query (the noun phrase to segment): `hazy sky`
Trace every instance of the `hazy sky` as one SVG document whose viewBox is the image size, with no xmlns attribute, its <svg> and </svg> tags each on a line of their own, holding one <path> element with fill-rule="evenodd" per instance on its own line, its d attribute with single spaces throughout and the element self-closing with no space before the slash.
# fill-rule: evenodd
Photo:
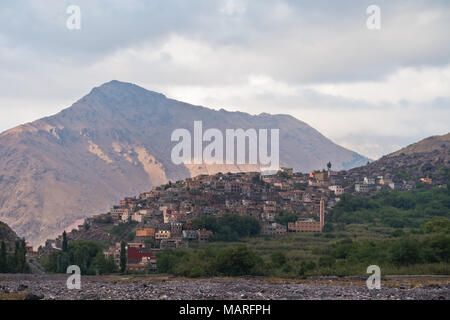
<svg viewBox="0 0 450 320">
<path fill-rule="evenodd" d="M 0 131 L 58 112 L 89 92 L 91 88 L 113 79 L 135 83 L 173 98 L 218 109 L 238 110 L 253 113 L 288 113 L 311 125 L 336 142 L 372 158 L 376 158 L 427 136 L 448 133 L 450 129 L 450 1 L 375 1 L 347 1 L 175 0 L 103 0 L 70 1 L 54 0 L 1 0 L 0 8 Z M 366 25 L 368 5 L 377 4 L 381 10 L 381 30 L 369 30 Z M 67 29 L 66 22 L 70 15 L 65 11 L 69 5 L 78 5 L 81 10 L 81 30 Z"/>
</svg>

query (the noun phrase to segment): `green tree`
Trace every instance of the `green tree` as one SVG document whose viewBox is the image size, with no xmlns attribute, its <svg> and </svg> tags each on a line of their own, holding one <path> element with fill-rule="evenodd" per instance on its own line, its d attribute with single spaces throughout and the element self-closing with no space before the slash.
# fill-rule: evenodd
<svg viewBox="0 0 450 320">
<path fill-rule="evenodd" d="M 209 216 L 202 216 L 193 220 L 192 225 L 194 229 L 206 229 L 211 231 L 215 234 L 211 238 L 212 241 L 226 241 L 230 242 L 239 240 L 240 237 L 246 237 L 258 235 L 260 232 L 260 222 L 256 218 L 249 216 L 240 216 L 236 214 L 225 214 L 218 218 Z"/>
<path fill-rule="evenodd" d="M 68 245 L 67 252 L 60 251 L 56 251 L 47 256 L 41 257 L 41 264 L 47 272 L 64 273 L 69 265 L 77 265 L 81 268 L 81 273 L 90 275 L 98 273 L 106 273 L 115 272 L 115 268 L 111 268 L 111 262 L 103 256 L 103 250 L 110 244 L 93 241 L 82 240 L 78 240 L 69 243 Z"/>
<path fill-rule="evenodd" d="M 158 270 L 163 273 L 168 273 L 173 274 L 177 266 L 184 257 L 188 256 L 188 253 L 183 250 L 179 250 L 169 249 L 165 249 L 157 253 L 157 256 Z"/>
<path fill-rule="evenodd" d="M 391 249 L 392 261 L 395 265 L 410 265 L 422 262 L 421 244 L 417 240 L 406 239 L 395 243 Z"/>
<path fill-rule="evenodd" d="M 291 212 L 286 211 L 282 211 L 276 216 L 275 217 L 275 221 L 280 224 L 287 226 L 289 222 L 293 222 L 297 221 L 299 217 L 298 214 Z"/>
<path fill-rule="evenodd" d="M 282 252 L 278 251 L 271 254 L 271 261 L 274 266 L 279 267 L 283 266 L 286 262 L 287 260 L 285 254 Z"/>
<path fill-rule="evenodd" d="M 68 250 L 68 244 L 66 231 L 64 230 L 63 234 L 62 235 L 63 238 L 62 243 L 62 250 L 63 252 L 67 252 Z"/>
<path fill-rule="evenodd" d="M 206 229 L 215 232 L 217 231 L 217 218 L 210 216 L 202 216 L 195 219 L 193 219 L 192 224 L 193 229 Z"/>
<path fill-rule="evenodd" d="M 302 278 L 306 278 L 307 273 L 315 269 L 316 269 L 317 266 L 315 262 L 313 261 L 305 262 L 307 261 L 302 261 L 299 267 L 298 271 L 298 275 Z"/>
<path fill-rule="evenodd" d="M 29 271 L 29 267 L 26 261 L 26 242 L 24 238 L 23 238 L 20 243 L 21 244 L 20 264 L 20 273 L 28 273 Z"/>
<path fill-rule="evenodd" d="M 217 241 L 234 242 L 239 240 L 239 235 L 237 231 L 233 229 L 230 225 L 220 225 L 217 230 L 216 232 L 211 238 L 212 241 Z"/>
<path fill-rule="evenodd" d="M 263 261 L 261 257 L 255 252 L 248 249 L 245 245 L 241 245 L 237 247 L 229 247 L 221 250 L 217 257 L 216 264 L 216 270 L 220 273 L 226 276 L 233 276 L 252 275 L 260 273 L 258 269 L 263 266 Z"/>
<path fill-rule="evenodd" d="M 319 259 L 318 263 L 320 267 L 332 267 L 334 265 L 335 261 L 335 259 L 331 256 L 327 256 L 327 255 L 325 256 L 321 256 Z"/>
<path fill-rule="evenodd" d="M 116 226 L 115 226 L 111 229 L 111 233 L 121 239 L 127 239 L 128 235 L 129 237 L 130 232 L 134 232 L 133 231 L 138 223 L 139 222 L 133 221 L 131 221 L 127 223 L 122 223 Z"/>
<path fill-rule="evenodd" d="M 7 257 L 7 273 L 16 273 L 16 266 L 14 254 L 8 254 Z"/>
<path fill-rule="evenodd" d="M 67 268 L 70 264 L 70 258 L 67 252 L 60 252 L 57 256 L 56 254 L 55 272 L 60 273 L 66 273 Z"/>
<path fill-rule="evenodd" d="M 331 162 L 328 162 L 327 165 L 328 170 L 331 170 L 332 165 Z"/>
<path fill-rule="evenodd" d="M 334 230 L 333 224 L 328 222 L 326 223 L 325 223 L 323 228 L 323 232 L 327 233 L 329 232 L 333 232 Z"/>
<path fill-rule="evenodd" d="M 450 220 L 446 218 L 440 217 L 436 217 L 424 224 L 424 231 L 427 233 L 450 233 Z"/>
<path fill-rule="evenodd" d="M 127 241 L 131 242 L 132 241 L 135 239 L 135 232 L 133 231 L 131 232 L 129 232 L 127 236 Z"/>
<path fill-rule="evenodd" d="M 362 224 L 366 223 L 375 224 L 380 223 L 395 228 L 423 228 L 424 224 L 434 217 L 439 217 L 450 218 L 450 194 L 443 188 L 435 187 L 437 188 L 425 188 L 407 191 L 397 191 L 391 190 L 378 192 L 373 198 L 345 194 L 341 196 L 341 200 L 334 206 L 327 217 L 327 221 L 348 224 L 353 223 Z M 431 228 L 436 223 L 432 222 L 428 228 Z"/>
<path fill-rule="evenodd" d="M 27 268 L 26 263 L 26 244 L 24 239 L 20 239 L 22 240 L 18 240 L 15 242 L 14 259 L 14 267 L 12 268 L 13 272 L 20 273 L 25 273 Z"/>
<path fill-rule="evenodd" d="M 7 258 L 7 252 L 6 245 L 4 241 L 1 242 L 0 255 L 0 273 L 5 273 L 8 271 Z"/>
<path fill-rule="evenodd" d="M 120 271 L 123 273 L 127 272 L 126 271 L 127 261 L 126 244 L 123 240 L 121 243 L 120 260 Z"/>
<path fill-rule="evenodd" d="M 102 252 L 98 252 L 92 262 L 93 269 L 94 269 L 96 273 L 102 274 L 106 274 L 113 273 L 117 271 L 117 266 L 116 266 L 113 258 L 112 257 L 106 258 Z"/>
</svg>

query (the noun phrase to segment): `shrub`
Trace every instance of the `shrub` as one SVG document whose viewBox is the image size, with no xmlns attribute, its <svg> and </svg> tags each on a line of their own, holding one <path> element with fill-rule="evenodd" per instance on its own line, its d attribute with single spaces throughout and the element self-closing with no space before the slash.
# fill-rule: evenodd
<svg viewBox="0 0 450 320">
<path fill-rule="evenodd" d="M 427 233 L 450 233 L 450 220 L 446 218 L 438 217 L 436 217 L 429 221 L 424 225 L 424 231 Z"/>
<path fill-rule="evenodd" d="M 105 258 L 103 254 L 103 250 L 107 245 L 100 242 L 82 240 L 78 240 L 68 244 L 67 252 L 58 251 L 54 252 L 48 256 L 41 259 L 41 263 L 47 272 L 58 273 L 65 273 L 69 265 L 76 265 L 80 267 L 82 274 L 111 273 L 116 271 L 116 267 L 113 261 Z"/>
<path fill-rule="evenodd" d="M 249 216 L 241 216 L 234 214 L 225 214 L 217 218 L 208 216 L 204 216 L 197 218 L 192 221 L 192 225 L 194 229 L 206 229 L 214 232 L 213 236 L 211 237 L 211 241 L 225 241 L 230 242 L 239 240 L 239 238 L 259 235 L 260 231 L 260 222 L 256 218 Z"/>
</svg>

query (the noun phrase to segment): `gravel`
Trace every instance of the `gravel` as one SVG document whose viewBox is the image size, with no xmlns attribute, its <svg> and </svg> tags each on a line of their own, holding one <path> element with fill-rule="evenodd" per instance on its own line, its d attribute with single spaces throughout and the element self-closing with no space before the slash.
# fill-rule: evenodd
<svg viewBox="0 0 450 320">
<path fill-rule="evenodd" d="M 261 279 L 229 278 L 218 278 L 194 280 L 190 279 L 114 276 L 81 276 L 81 290 L 74 289 L 70 290 L 66 287 L 67 274 L 52 275 L 0 274 L 0 297 L 6 297 L 19 293 L 25 295 L 25 299 L 38 299 L 53 300 L 57 299 L 70 300 L 84 299 L 89 300 L 174 300 L 182 299 L 191 300 L 213 300 L 218 299 L 231 300 L 314 300 L 318 299 L 337 300 L 411 300 L 450 299 L 450 278 L 437 278 L 433 282 L 420 280 L 413 282 L 409 281 L 405 284 L 403 280 L 388 281 L 380 290 L 368 290 L 363 281 L 349 278 L 343 279 L 318 279 L 303 281 L 272 281 Z"/>
</svg>

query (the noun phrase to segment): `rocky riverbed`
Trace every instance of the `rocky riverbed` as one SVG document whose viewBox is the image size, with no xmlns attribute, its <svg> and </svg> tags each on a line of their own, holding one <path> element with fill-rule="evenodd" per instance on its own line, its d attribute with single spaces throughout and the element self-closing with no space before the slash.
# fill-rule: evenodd
<svg viewBox="0 0 450 320">
<path fill-rule="evenodd" d="M 114 300 L 145 299 L 156 300 L 186 299 L 193 300 L 234 299 L 242 300 L 249 299 L 269 299 L 273 300 L 344 299 L 401 300 L 420 299 L 450 299 L 450 277 L 391 277 L 383 279 L 381 283 L 382 288 L 369 290 L 365 285 L 364 278 L 326 278 L 302 280 L 260 279 L 233 278 L 189 279 L 158 277 L 96 276 L 81 276 L 81 290 L 74 289 L 70 290 L 65 286 L 68 275 L 42 275 L 0 274 L 0 299 L 57 299 L 72 300 L 82 299 L 95 300 L 99 299 Z"/>
</svg>

